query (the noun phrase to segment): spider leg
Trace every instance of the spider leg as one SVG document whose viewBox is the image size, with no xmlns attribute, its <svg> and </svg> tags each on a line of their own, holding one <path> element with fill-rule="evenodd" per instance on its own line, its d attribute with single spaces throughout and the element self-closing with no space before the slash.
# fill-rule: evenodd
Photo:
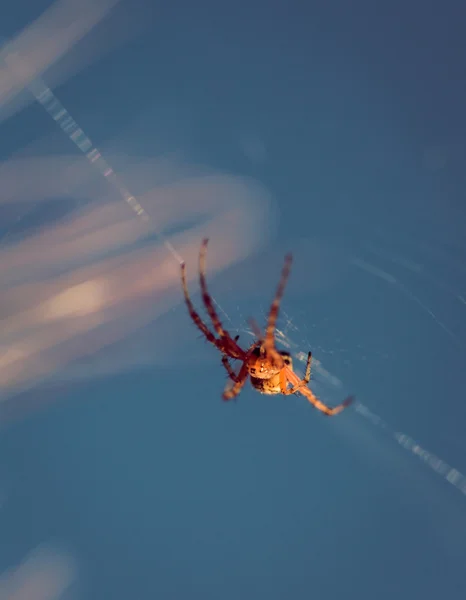
<svg viewBox="0 0 466 600">
<path fill-rule="evenodd" d="M 187 285 L 186 274 L 186 267 L 185 263 L 181 263 L 181 276 L 184 296 L 190 317 L 198 328 L 203 334 L 209 342 L 216 346 L 218 349 L 222 350 L 220 342 L 208 328 L 202 320 L 200 316 L 195 309 L 190 298 L 188 289 Z"/>
<path fill-rule="evenodd" d="M 235 358 L 244 358 L 244 353 L 240 347 L 236 343 L 236 338 L 233 340 L 228 332 L 223 327 L 220 320 L 213 303 L 212 298 L 208 291 L 205 273 L 206 273 L 206 256 L 208 241 L 207 237 L 202 241 L 199 257 L 199 262 L 200 284 L 203 302 L 207 312 L 212 322 L 215 331 L 223 341 L 225 347 L 229 349 L 228 354 Z"/>
<path fill-rule="evenodd" d="M 247 362 L 245 361 L 241 367 L 239 373 L 235 376 L 234 385 L 227 385 L 224 391 L 222 398 L 226 401 L 230 400 L 234 398 L 239 394 L 245 383 L 248 377 L 249 373 Z"/>
<path fill-rule="evenodd" d="M 311 378 L 311 368 L 312 354 L 309 350 L 308 354 L 306 366 L 305 375 L 302 381 L 306 385 L 308 384 Z"/>
<path fill-rule="evenodd" d="M 226 357 L 222 357 L 222 362 L 230 377 L 233 380 L 234 384 L 227 385 L 222 396 L 224 400 L 229 400 L 234 398 L 239 394 L 245 383 L 249 375 L 249 360 L 255 349 L 261 345 L 260 341 L 256 340 L 249 347 L 243 359 L 243 363 L 238 373 L 239 374 L 234 373 Z"/>
<path fill-rule="evenodd" d="M 230 364 L 226 355 L 223 355 L 221 361 L 222 359 L 222 364 L 227 372 L 230 379 L 237 383 L 238 376 L 237 375 L 232 368 Z"/>
<path fill-rule="evenodd" d="M 308 354 L 305 373 L 304 377 L 301 379 L 294 385 L 290 388 L 287 387 L 289 380 L 287 376 L 287 372 L 284 368 L 280 374 L 280 379 L 281 393 L 284 395 L 291 395 L 296 393 L 303 387 L 307 386 L 310 380 L 311 366 L 312 354 L 310 351 Z"/>
<path fill-rule="evenodd" d="M 280 280 L 270 309 L 265 334 L 264 344 L 266 352 L 277 364 L 281 364 L 282 360 L 275 347 L 275 332 L 277 319 L 278 317 L 280 304 L 291 269 L 292 255 L 288 254 L 285 258 Z"/>
<path fill-rule="evenodd" d="M 297 391 L 306 397 L 309 402 L 317 409 L 329 416 L 335 415 L 341 412 L 353 402 L 354 398 L 351 396 L 346 399 L 343 403 L 332 408 L 329 407 L 319 400 L 308 387 L 302 386 Z M 299 386 L 300 382 L 299 377 L 290 369 L 288 367 L 284 367 L 287 384 L 289 382 L 293 386 Z"/>
<path fill-rule="evenodd" d="M 219 336 L 224 336 L 226 332 L 223 328 L 220 320 L 214 306 L 210 295 L 208 291 L 205 273 L 206 273 L 206 255 L 208 243 L 207 237 L 202 243 L 199 256 L 199 262 L 200 284 L 202 294 L 202 298 L 208 314 L 211 319 L 213 325 L 216 332 Z"/>
<path fill-rule="evenodd" d="M 254 318 L 249 318 L 248 321 L 252 331 L 255 337 L 262 342 L 263 340 L 263 334 L 260 327 Z"/>
</svg>

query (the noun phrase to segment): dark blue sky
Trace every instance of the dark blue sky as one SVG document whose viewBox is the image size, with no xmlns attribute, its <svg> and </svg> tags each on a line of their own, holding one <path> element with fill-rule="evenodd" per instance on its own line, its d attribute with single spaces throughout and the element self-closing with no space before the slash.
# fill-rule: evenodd
<svg viewBox="0 0 466 600">
<path fill-rule="evenodd" d="M 466 472 L 466 406 L 464 402 L 466 342 L 466 116 L 466 46 L 463 3 L 405 2 L 185 2 L 154 3 L 143 0 L 118 8 L 117 23 L 136 14 L 150 23 L 137 35 L 55 89 L 56 94 L 97 145 L 144 157 L 176 153 L 187 162 L 260 181 L 274 199 L 270 241 L 240 266 L 212 280 L 212 291 L 240 331 L 250 313 L 261 319 L 271 299 L 285 250 L 293 250 L 295 262 L 281 323 L 296 351 L 312 351 L 323 367 L 344 384 L 338 389 L 319 371 L 312 384 L 323 399 L 335 405 L 349 392 L 384 421 L 376 425 L 352 408 L 334 419 L 324 419 L 301 397 L 262 397 L 246 387 L 235 404 L 220 401 L 225 378 L 214 350 L 202 343 L 179 302 L 174 308 L 178 325 L 173 334 L 177 351 L 166 364 L 19 396 L 1 435 L 0 573 L 22 561 L 30 550 L 45 542 L 66 549 L 77 563 L 77 583 L 72 592 L 78 599 L 221 598 L 330 598 L 463 598 L 466 581 L 466 495 L 394 441 L 400 431 L 462 473 Z M 33 141 L 52 136 L 55 152 L 74 153 L 75 149 L 41 108 L 33 104 L 1 124 L 0 155 L 3 161 Z M 48 3 L 23 2 L 12 5 L 2 33 L 11 38 L 41 13 Z M 248 261 L 258 269 L 257 282 Z"/>
</svg>

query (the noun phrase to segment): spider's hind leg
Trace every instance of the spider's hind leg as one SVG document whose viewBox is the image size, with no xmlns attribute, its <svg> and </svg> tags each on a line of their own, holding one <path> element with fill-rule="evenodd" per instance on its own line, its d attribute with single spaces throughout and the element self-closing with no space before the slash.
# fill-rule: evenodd
<svg viewBox="0 0 466 600">
<path fill-rule="evenodd" d="M 308 354 L 305 373 L 304 377 L 300 381 L 290 388 L 287 388 L 287 381 L 285 377 L 283 378 L 282 391 L 283 395 L 289 395 L 297 393 L 300 389 L 306 386 L 310 382 L 312 353 L 310 351 Z M 285 364 L 287 364 L 285 357 Z M 290 367 L 292 370 L 291 362 Z"/>
</svg>

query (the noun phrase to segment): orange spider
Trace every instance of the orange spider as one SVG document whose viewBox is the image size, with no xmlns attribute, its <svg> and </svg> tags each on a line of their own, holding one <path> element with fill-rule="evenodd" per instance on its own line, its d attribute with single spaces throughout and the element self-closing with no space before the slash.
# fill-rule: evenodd
<svg viewBox="0 0 466 600">
<path fill-rule="evenodd" d="M 288 352 L 277 350 L 275 346 L 275 329 L 281 300 L 290 271 L 292 260 L 291 253 L 286 256 L 279 283 L 269 314 L 264 338 L 256 323 L 251 323 L 257 338 L 245 351 L 237 343 L 239 336 L 233 338 L 222 326 L 207 288 L 205 273 L 205 262 L 208 240 L 204 239 L 201 246 L 199 260 L 200 284 L 203 302 L 218 338 L 211 332 L 196 311 L 189 296 L 187 285 L 185 263 L 181 264 L 181 274 L 184 296 L 190 317 L 208 341 L 214 345 L 222 354 L 222 363 L 231 381 L 224 390 L 223 399 L 228 400 L 235 398 L 240 392 L 249 376 L 252 386 L 261 393 L 273 395 L 277 394 L 290 395 L 298 392 L 305 396 L 314 407 L 327 415 L 335 415 L 339 413 L 351 403 L 353 398 L 349 397 L 340 405 L 330 408 L 320 401 L 307 386 L 310 380 L 311 360 L 311 352 L 308 353 L 305 375 L 301 380 L 293 370 L 292 359 Z M 242 361 L 238 374 L 234 372 L 229 362 L 229 358 Z"/>
</svg>

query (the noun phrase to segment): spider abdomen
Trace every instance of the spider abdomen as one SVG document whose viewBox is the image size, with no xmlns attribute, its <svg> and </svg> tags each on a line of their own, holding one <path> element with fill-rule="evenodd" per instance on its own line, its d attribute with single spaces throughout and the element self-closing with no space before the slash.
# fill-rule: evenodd
<svg viewBox="0 0 466 600">
<path fill-rule="evenodd" d="M 269 395 L 273 395 L 280 394 L 281 392 L 279 377 L 279 375 L 276 375 L 269 379 L 258 378 L 250 376 L 250 380 L 253 387 L 260 393 Z"/>
</svg>

